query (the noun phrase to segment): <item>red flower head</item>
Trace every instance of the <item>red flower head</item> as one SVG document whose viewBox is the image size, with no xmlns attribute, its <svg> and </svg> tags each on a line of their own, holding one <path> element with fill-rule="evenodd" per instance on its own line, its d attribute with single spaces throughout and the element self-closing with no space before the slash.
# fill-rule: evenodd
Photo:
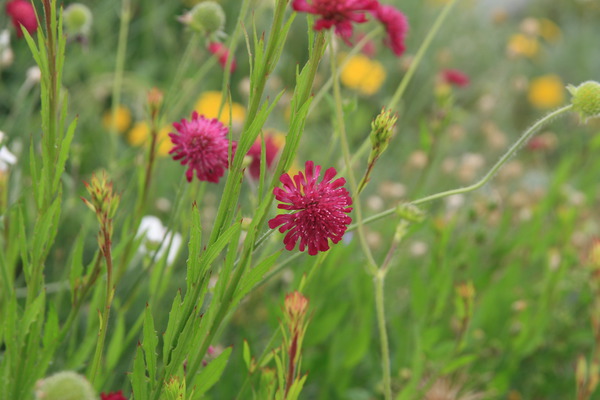
<svg viewBox="0 0 600 400">
<path fill-rule="evenodd" d="M 287 250 L 293 250 L 298 240 L 300 240 L 299 250 L 303 251 L 308 247 L 308 255 L 315 255 L 320 251 L 328 251 L 330 238 L 333 243 L 338 243 L 342 238 L 349 224 L 352 220 L 347 214 L 351 212 L 352 200 L 347 190 L 343 186 L 347 180 L 341 178 L 331 181 L 337 173 L 334 168 L 330 168 L 326 171 L 322 181 L 318 183 L 321 167 L 316 165 L 311 161 L 307 161 L 305 165 L 305 174 L 300 172 L 292 178 L 286 173 L 279 178 L 284 188 L 274 188 L 274 194 L 276 199 L 284 203 L 277 205 L 279 209 L 296 211 L 288 214 L 280 214 L 268 222 L 270 228 L 274 229 L 279 226 L 280 233 L 288 231 L 284 239 L 284 243 Z"/>
<path fill-rule="evenodd" d="M 262 144 L 259 137 L 254 144 L 250 148 L 247 155 L 252 158 L 252 162 L 250 164 L 248 169 L 251 177 L 258 180 L 260 176 L 260 168 Z M 270 168 L 279 151 L 280 147 L 273 135 L 266 134 L 265 137 L 265 149 L 266 169 Z"/>
<path fill-rule="evenodd" d="M 100 398 L 101 396 L 101 400 L 127 400 L 127 398 L 123 395 L 121 390 L 119 390 L 119 391 L 106 394 L 105 393 L 101 393 Z"/>
<path fill-rule="evenodd" d="M 210 53 L 217 56 L 219 63 L 223 69 L 225 68 L 230 54 L 229 50 L 221 43 L 217 42 L 212 42 L 208 44 L 208 49 Z M 231 64 L 230 68 L 230 72 L 233 73 L 236 68 L 236 63 L 235 58 L 233 58 Z"/>
<path fill-rule="evenodd" d="M 306 12 L 322 16 L 315 23 L 314 29 L 318 31 L 335 26 L 335 32 L 348 44 L 353 32 L 352 22 L 361 23 L 367 22 L 366 12 L 377 10 L 379 4 L 377 0 L 312 0 L 309 5 L 306 0 L 294 0 L 292 6 L 295 11 Z"/>
<path fill-rule="evenodd" d="M 38 25 L 34 9 L 31 3 L 25 0 L 13 0 L 6 3 L 6 13 L 11 16 L 12 23 L 16 29 L 17 38 L 23 36 L 22 28 L 24 28 L 31 34 L 36 32 Z"/>
<path fill-rule="evenodd" d="M 198 180 L 218 183 L 228 165 L 228 155 L 229 141 L 227 137 L 228 128 L 216 119 L 208 119 L 194 111 L 191 120 L 182 119 L 180 123 L 174 122 L 173 126 L 179 133 L 168 133 L 174 146 L 168 154 L 173 154 L 173 160 L 181 160 L 182 165 L 189 165 L 186 174 L 187 181 L 191 182 L 195 169 Z M 237 143 L 233 141 L 231 151 L 235 151 Z"/>
<path fill-rule="evenodd" d="M 445 83 L 461 87 L 467 86 L 470 82 L 469 77 L 461 71 L 454 69 L 447 69 L 442 71 L 442 78 Z"/>
<path fill-rule="evenodd" d="M 408 20 L 404 14 L 392 6 L 386 5 L 379 5 L 375 13 L 376 17 L 385 27 L 388 35 L 384 42 L 397 56 L 401 56 L 404 52 L 405 48 L 404 40 L 409 28 Z"/>
</svg>

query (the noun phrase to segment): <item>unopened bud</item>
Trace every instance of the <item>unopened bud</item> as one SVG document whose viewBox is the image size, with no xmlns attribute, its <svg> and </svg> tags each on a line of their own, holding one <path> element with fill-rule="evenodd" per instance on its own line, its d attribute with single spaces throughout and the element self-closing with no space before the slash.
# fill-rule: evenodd
<svg viewBox="0 0 600 400">
<path fill-rule="evenodd" d="M 205 1 L 198 4 L 191 9 L 187 14 L 180 18 L 180 21 L 188 25 L 193 29 L 199 32 L 211 34 L 221 31 L 223 29 L 225 22 L 225 14 L 221 6 L 217 3 L 213 1 Z"/>
<path fill-rule="evenodd" d="M 305 315 L 308 308 L 308 299 L 299 292 L 295 291 L 287 295 L 284 302 L 286 316 L 292 321 L 297 321 L 302 320 Z"/>
<path fill-rule="evenodd" d="M 400 203 L 396 208 L 396 213 L 403 219 L 413 223 L 418 223 L 423 221 L 425 217 L 424 213 L 421 209 L 414 205 L 410 203 Z"/>
<path fill-rule="evenodd" d="M 98 398 L 90 383 L 83 376 L 71 371 L 63 371 L 38 381 L 36 385 L 36 400 L 95 400 Z"/>
<path fill-rule="evenodd" d="M 371 122 L 371 129 L 370 138 L 372 146 L 372 151 L 368 161 L 371 162 L 378 157 L 384 152 L 388 145 L 393 133 L 393 129 L 397 120 L 397 115 L 392 115 L 391 110 L 382 109 L 379 115 Z"/>
<path fill-rule="evenodd" d="M 588 81 L 581 84 L 577 87 L 570 85 L 566 86 L 568 90 L 572 96 L 571 102 L 574 110 L 578 112 L 584 121 L 589 118 L 600 117 L 600 83 L 593 81 Z"/>
<path fill-rule="evenodd" d="M 66 7 L 63 13 L 64 23 L 66 29 L 69 34 L 76 35 L 88 35 L 92 26 L 93 16 L 89 8 L 83 4 L 79 3 L 73 3 Z"/>
</svg>

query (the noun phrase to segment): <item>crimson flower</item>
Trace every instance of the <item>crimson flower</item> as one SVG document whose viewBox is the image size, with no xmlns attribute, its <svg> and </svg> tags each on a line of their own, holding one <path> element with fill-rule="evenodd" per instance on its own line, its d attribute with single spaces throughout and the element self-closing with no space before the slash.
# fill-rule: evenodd
<svg viewBox="0 0 600 400">
<path fill-rule="evenodd" d="M 228 165 L 228 155 L 229 141 L 227 137 L 228 128 L 216 119 L 208 119 L 194 111 L 191 120 L 182 119 L 180 123 L 174 122 L 173 126 L 179 133 L 168 133 L 174 146 L 168 154 L 173 154 L 173 160 L 181 160 L 182 165 L 189 165 L 185 176 L 190 183 L 195 173 L 199 180 L 218 183 Z M 237 143 L 233 142 L 231 151 L 235 151 Z"/>
<path fill-rule="evenodd" d="M 208 44 L 208 49 L 210 53 L 218 57 L 219 63 L 223 69 L 225 68 L 230 54 L 229 50 L 222 43 L 216 42 L 212 42 Z M 235 58 L 231 61 L 230 72 L 233 73 L 236 68 L 236 63 Z"/>
<path fill-rule="evenodd" d="M 335 27 L 335 32 L 348 44 L 353 32 L 353 28 L 352 23 L 362 23 L 367 22 L 366 12 L 376 11 L 379 5 L 378 0 L 313 0 L 310 4 L 305 0 L 294 0 L 292 6 L 295 11 L 306 12 L 322 17 L 315 22 L 314 29 L 318 31 Z"/>
<path fill-rule="evenodd" d="M 330 239 L 334 244 L 340 241 L 352 219 L 347 214 L 351 212 L 352 200 L 348 192 L 343 186 L 347 181 L 343 178 L 333 179 L 337 173 L 334 167 L 327 169 L 321 182 L 317 182 L 320 176 L 321 166 L 315 166 L 312 161 L 307 161 L 305 165 L 305 174 L 301 171 L 292 178 L 286 173 L 279 178 L 284 188 L 274 188 L 274 194 L 276 199 L 283 203 L 278 205 L 278 209 L 294 211 L 288 214 L 281 214 L 272 219 L 268 223 L 271 229 L 278 227 L 281 233 L 288 231 L 284 239 L 284 243 L 287 250 L 293 250 L 300 239 L 299 251 L 304 251 L 307 247 L 309 255 L 315 255 L 320 251 L 328 251 Z"/>
<path fill-rule="evenodd" d="M 397 56 L 401 56 L 405 50 L 405 38 L 409 28 L 408 20 L 403 13 L 392 6 L 386 5 L 379 5 L 375 13 L 376 17 L 385 27 L 387 33 L 387 37 L 384 42 Z"/>
<path fill-rule="evenodd" d="M 127 398 L 123 395 L 121 390 L 119 390 L 119 391 L 106 394 L 105 393 L 101 393 L 100 398 L 101 396 L 101 400 L 127 400 Z"/>
<path fill-rule="evenodd" d="M 458 70 L 454 69 L 446 69 L 442 71 L 442 78 L 444 82 L 449 84 L 461 87 L 467 86 L 470 82 L 469 77 L 464 73 Z"/>
<path fill-rule="evenodd" d="M 260 175 L 261 151 L 263 149 L 260 137 L 250 148 L 247 154 L 252 160 L 248 168 L 251 177 L 255 179 L 259 179 Z M 280 148 L 275 139 L 272 135 L 265 135 L 265 151 L 266 169 L 270 168 L 278 153 Z"/>
<path fill-rule="evenodd" d="M 31 3 L 25 0 L 13 0 L 6 3 L 6 12 L 11 18 L 16 31 L 17 37 L 22 37 L 23 35 L 22 28 L 26 29 L 31 35 L 37 31 L 38 24 L 34 9 Z"/>
</svg>

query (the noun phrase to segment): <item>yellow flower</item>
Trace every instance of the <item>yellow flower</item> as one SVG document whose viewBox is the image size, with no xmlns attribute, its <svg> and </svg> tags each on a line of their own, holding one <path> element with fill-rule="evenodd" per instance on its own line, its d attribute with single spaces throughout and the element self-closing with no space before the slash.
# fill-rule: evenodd
<svg viewBox="0 0 600 400">
<path fill-rule="evenodd" d="M 348 59 L 342 69 L 340 78 L 342 83 L 349 88 L 357 90 L 361 93 L 367 95 L 371 95 L 378 91 L 386 77 L 386 73 L 381 63 L 375 60 L 371 60 L 363 54 L 357 54 Z"/>
<path fill-rule="evenodd" d="M 528 93 L 528 100 L 533 106 L 539 109 L 549 109 L 557 107 L 564 103 L 564 85 L 561 79 L 557 75 L 550 74 L 541 76 L 534 79 L 530 82 Z"/>
<path fill-rule="evenodd" d="M 540 26 L 540 36 L 547 41 L 552 43 L 556 42 L 560 39 L 561 35 L 561 30 L 557 24 L 552 21 L 544 18 L 539 20 Z"/>
<path fill-rule="evenodd" d="M 524 56 L 530 58 L 534 58 L 539 52 L 539 43 L 537 39 L 520 33 L 512 35 L 509 39 L 507 47 L 507 51 L 510 56 Z"/>
<path fill-rule="evenodd" d="M 116 110 L 114 122 L 114 127 L 117 133 L 122 133 L 126 131 L 129 127 L 131 123 L 131 113 L 129 109 L 123 106 L 119 106 Z M 113 122 L 112 113 L 112 109 L 104 113 L 102 120 L 103 126 L 108 130 L 112 129 Z"/>
<path fill-rule="evenodd" d="M 207 118 L 218 118 L 219 108 L 221 103 L 222 95 L 220 91 L 209 91 L 203 93 L 195 104 L 195 109 L 199 114 L 203 115 Z M 231 107 L 226 103 L 223 108 L 219 121 L 226 125 L 230 125 L 230 112 L 233 124 L 241 124 L 245 117 L 246 110 L 243 105 L 233 102 Z"/>
<path fill-rule="evenodd" d="M 127 139 L 130 144 L 134 146 L 148 145 L 150 142 L 150 128 L 146 122 L 137 122 L 130 131 Z M 170 126 L 166 125 L 159 130 L 157 137 L 157 154 L 160 156 L 167 156 L 172 147 L 172 144 L 168 135 L 171 131 Z"/>
</svg>

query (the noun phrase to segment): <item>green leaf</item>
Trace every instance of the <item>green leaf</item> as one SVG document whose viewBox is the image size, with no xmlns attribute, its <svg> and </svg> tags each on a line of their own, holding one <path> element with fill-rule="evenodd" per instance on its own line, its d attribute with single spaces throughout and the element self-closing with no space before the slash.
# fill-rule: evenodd
<svg viewBox="0 0 600 400">
<path fill-rule="evenodd" d="M 78 236 L 72 248 L 70 259 L 69 278 L 71 293 L 72 303 L 75 299 L 77 285 L 77 281 L 81 278 L 83 271 L 83 256 L 84 240 L 85 236 L 82 231 Z"/>
<path fill-rule="evenodd" d="M 472 363 L 477 360 L 478 356 L 474 354 L 466 354 L 451 360 L 445 365 L 441 372 L 441 375 L 445 375 L 450 374 L 462 367 Z"/>
<path fill-rule="evenodd" d="M 143 332 L 143 342 L 142 347 L 145 353 L 146 363 L 148 373 L 152 387 L 154 387 L 156 380 L 156 368 L 157 360 L 156 349 L 158 344 L 158 340 L 154 326 L 154 322 L 149 305 L 146 305 Z"/>
<path fill-rule="evenodd" d="M 144 359 L 141 345 L 138 344 L 134 361 L 133 366 L 133 372 L 130 376 L 132 386 L 133 394 L 134 399 L 148 399 L 148 383 L 147 378 L 145 374 Z"/>
<path fill-rule="evenodd" d="M 195 396 L 200 396 L 207 392 L 212 386 L 218 382 L 227 364 L 230 355 L 232 351 L 232 347 L 228 347 L 215 359 L 209 362 L 205 368 L 192 379 Z"/>
<path fill-rule="evenodd" d="M 116 367 L 120 357 L 123 351 L 123 347 L 125 332 L 125 326 L 124 313 L 120 312 L 115 312 L 116 318 L 114 325 L 114 329 L 110 336 L 110 341 L 108 344 L 106 354 L 106 367 L 108 371 L 112 370 Z"/>
<path fill-rule="evenodd" d="M 248 270 L 242 279 L 237 289 L 233 304 L 236 304 L 257 285 L 271 268 L 282 252 L 277 250 L 277 252 L 265 258 L 257 265 L 255 267 Z"/>
<path fill-rule="evenodd" d="M 166 330 L 163 336 L 163 363 L 166 364 L 168 363 L 168 356 L 172 350 L 174 333 L 175 333 L 175 329 L 179 326 L 179 322 L 181 318 L 182 305 L 181 300 L 181 294 L 178 290 L 177 293 L 173 301 L 170 313 Z"/>
<path fill-rule="evenodd" d="M 251 363 L 251 352 L 250 347 L 246 339 L 243 342 L 243 359 L 246 366 L 249 372 L 252 372 Z"/>
<path fill-rule="evenodd" d="M 60 179 L 64 170 L 66 162 L 74 135 L 77 124 L 77 119 L 74 119 L 69 126 L 69 127 L 64 138 L 60 144 L 60 150 L 55 171 L 54 181 L 52 187 L 53 193 L 57 193 Z M 66 110 L 66 104 L 65 107 Z"/>
</svg>

